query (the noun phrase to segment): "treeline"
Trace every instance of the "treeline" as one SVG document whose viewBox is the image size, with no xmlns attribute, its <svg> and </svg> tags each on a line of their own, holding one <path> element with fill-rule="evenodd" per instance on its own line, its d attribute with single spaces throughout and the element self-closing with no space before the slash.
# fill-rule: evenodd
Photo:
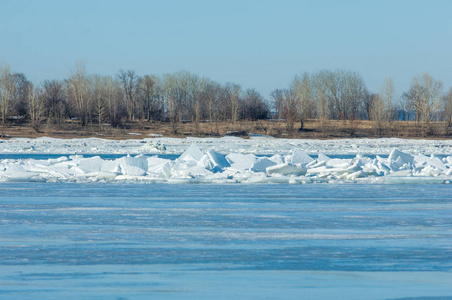
<svg viewBox="0 0 452 300">
<path fill-rule="evenodd" d="M 393 81 L 391 77 L 386 77 L 383 84 L 378 93 L 369 92 L 362 77 L 358 73 L 340 70 L 336 71 L 325 70 L 317 73 L 304 73 L 294 78 L 288 89 L 276 89 L 271 94 L 279 118 L 286 120 L 287 128 L 291 131 L 297 122 L 301 122 L 299 129 L 303 131 L 303 124 L 308 119 L 319 119 L 321 128 L 324 120 L 342 120 L 352 122 L 356 120 L 371 120 L 377 135 L 381 134 L 384 129 L 390 127 L 394 121 L 412 121 L 420 134 L 434 134 L 437 129 L 438 122 L 442 122 L 449 132 L 452 122 L 452 87 L 445 96 L 442 92 L 443 84 L 426 73 L 413 79 L 409 90 L 403 93 L 401 99 L 396 99 Z"/>
<path fill-rule="evenodd" d="M 270 94 L 270 103 L 254 89 L 243 90 L 238 84 L 232 83 L 220 84 L 207 78 L 184 71 L 161 76 L 151 75 L 138 76 L 133 70 L 121 70 L 114 76 L 89 75 L 82 63 L 77 63 L 74 70 L 66 80 L 47 80 L 36 86 L 23 74 L 12 72 L 7 64 L 0 67 L 0 115 L 3 125 L 12 120 L 29 124 L 37 131 L 44 124 L 61 124 L 69 119 L 75 120 L 82 125 L 120 126 L 130 121 L 155 121 L 170 122 L 172 130 L 175 134 L 182 122 L 194 122 L 197 133 L 200 133 L 200 122 L 209 120 L 211 133 L 213 130 L 212 123 L 220 121 L 228 121 L 234 124 L 239 120 L 280 119 L 286 123 L 287 131 L 302 130 L 307 119 L 319 119 L 319 130 L 324 130 L 323 125 L 329 120 L 340 120 L 352 122 L 356 120 L 370 120 L 378 135 L 395 121 L 413 121 L 421 134 L 429 134 L 434 123 L 442 122 L 449 131 L 452 120 L 452 88 L 447 94 L 443 94 L 441 82 L 434 79 L 428 74 L 415 77 L 408 91 L 404 92 L 400 99 L 396 99 L 393 81 L 389 76 L 377 94 L 369 91 L 359 73 L 340 70 L 336 71 L 327 70 L 314 73 L 304 73 L 295 77 L 288 88 L 275 90 Z"/>
<path fill-rule="evenodd" d="M 38 86 L 33 85 L 24 74 L 11 72 L 8 66 L 1 67 L 0 92 L 1 119 L 3 123 L 12 117 L 28 120 L 37 131 L 42 123 L 61 124 L 68 118 L 79 121 L 82 126 L 90 124 L 120 126 L 126 122 L 137 120 L 170 122 L 173 131 L 177 132 L 179 124 L 188 121 L 197 124 L 204 120 L 227 121 L 235 122 L 240 119 L 254 120 L 268 118 L 271 108 L 261 95 L 253 89 L 242 90 L 238 84 L 228 83 L 222 85 L 209 79 L 185 71 L 159 76 L 151 75 L 139 76 L 132 70 L 125 71 L 121 70 L 114 76 L 88 75 L 83 64 L 77 64 L 74 72 L 65 80 L 47 80 Z"/>
</svg>

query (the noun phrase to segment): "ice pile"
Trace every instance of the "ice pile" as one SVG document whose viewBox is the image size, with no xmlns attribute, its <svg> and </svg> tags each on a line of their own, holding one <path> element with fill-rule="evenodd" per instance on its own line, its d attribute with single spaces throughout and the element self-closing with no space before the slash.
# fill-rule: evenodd
<svg viewBox="0 0 452 300">
<path fill-rule="evenodd" d="M 155 137 L 150 138 L 119 140 L 112 140 L 96 138 L 62 139 L 45 137 L 33 139 L 25 138 L 13 138 L 6 140 L 0 139 L 0 154 L 54 154 L 65 155 L 78 154 L 91 155 L 95 154 L 100 155 L 115 154 L 128 155 L 136 155 L 143 154 L 147 155 L 164 154 L 180 155 L 193 143 L 205 151 L 212 149 L 220 153 L 239 153 L 259 155 L 270 155 L 279 154 L 285 156 L 296 148 L 310 155 L 317 155 L 321 153 L 328 155 L 388 155 L 391 149 L 396 148 L 411 155 L 422 153 L 434 154 L 443 156 L 452 155 L 452 139 L 432 140 L 388 138 L 372 139 L 333 139 L 327 140 L 305 139 L 283 139 L 268 137 L 259 137 L 253 136 L 247 139 L 226 136 L 219 138 L 196 138 L 192 137 L 182 138 Z"/>
<path fill-rule="evenodd" d="M 304 152 L 296 149 L 286 155 L 260 156 L 234 152 L 224 155 L 213 150 L 202 151 L 194 142 L 184 153 L 174 160 L 145 155 L 127 156 L 115 159 L 103 159 L 99 156 L 87 158 L 80 155 L 65 156 L 55 159 L 4 159 L 0 161 L 0 182 L 157 182 L 180 183 L 300 183 L 323 182 L 331 183 L 344 182 L 410 183 L 414 182 L 427 183 L 450 183 L 452 179 L 452 156 L 439 156 L 411 155 L 394 148 L 386 159 L 379 156 L 372 158 L 358 154 L 352 159 L 330 158 L 320 152 L 315 159 Z"/>
</svg>

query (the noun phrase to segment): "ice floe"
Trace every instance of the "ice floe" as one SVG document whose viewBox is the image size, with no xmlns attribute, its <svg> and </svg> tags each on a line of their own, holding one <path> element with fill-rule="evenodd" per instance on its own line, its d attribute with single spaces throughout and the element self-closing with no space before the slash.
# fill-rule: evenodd
<svg viewBox="0 0 452 300">
<path fill-rule="evenodd" d="M 245 150 L 243 139 L 165 139 L 166 143 L 171 143 L 171 147 L 159 140 L 152 142 L 145 140 L 131 142 L 94 139 L 78 140 L 78 144 L 70 140 L 63 140 L 44 138 L 34 140 L 22 139 L 3 141 L 0 145 L 0 153 L 12 153 L 14 148 L 18 154 L 30 151 L 37 153 L 49 153 L 52 148 L 54 153 L 74 147 L 78 149 L 103 149 L 105 155 L 118 150 L 130 153 L 121 157 L 109 159 L 98 156 L 88 157 L 78 154 L 63 155 L 57 158 L 46 159 L 34 158 L 10 158 L 0 159 L 0 182 L 156 182 L 179 183 L 324 183 L 352 182 L 375 183 L 450 183 L 452 179 L 452 168 L 451 143 L 447 141 L 431 141 L 427 145 L 422 141 L 417 141 L 416 150 L 406 151 L 396 148 L 387 148 L 385 153 L 380 147 L 383 142 L 379 140 L 352 140 L 344 143 L 349 151 L 341 150 L 338 154 L 347 154 L 350 158 L 332 158 L 325 154 L 334 155 L 331 145 L 336 145 L 342 140 L 328 141 L 331 146 L 321 149 L 317 141 L 312 141 L 313 147 L 299 147 L 309 141 L 271 139 L 274 145 L 273 151 L 265 144 L 267 140 L 262 138 L 247 142 L 249 147 Z M 178 141 L 180 155 L 176 158 L 164 158 L 155 156 L 155 152 L 166 153 L 168 148 L 173 148 Z M 372 141 L 377 153 L 370 155 L 364 153 L 372 148 Z M 361 148 L 367 149 L 362 153 L 355 154 L 351 149 Z M 265 150 L 258 151 L 263 142 Z M 431 144 L 440 146 L 431 149 Z M 17 150 L 17 145 L 21 145 L 21 151 Z M 311 153 L 317 147 L 317 154 Z M 441 150 L 432 153 L 432 149 Z M 74 153 L 84 153 L 82 150 Z"/>
</svg>

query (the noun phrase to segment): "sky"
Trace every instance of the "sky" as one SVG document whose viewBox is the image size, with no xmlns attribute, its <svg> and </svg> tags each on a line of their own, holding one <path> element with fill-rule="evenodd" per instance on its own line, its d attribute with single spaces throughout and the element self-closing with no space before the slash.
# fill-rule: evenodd
<svg viewBox="0 0 452 300">
<path fill-rule="evenodd" d="M 452 0 L 311 0 L 258 0 L 231 0 L 225 1 L 203 0 L 76 0 L 0 0 L 0 64 L 7 63 L 13 72 L 23 73 L 36 84 L 48 79 L 66 79 L 79 61 L 84 61 L 88 74 L 115 75 L 120 70 L 134 70 L 138 75 L 163 74 L 185 70 L 221 83 L 232 82 L 240 84 L 243 89 L 254 88 L 266 98 L 275 89 L 288 87 L 295 76 L 304 72 L 341 69 L 360 73 L 371 92 L 378 92 L 386 76 L 392 77 L 398 95 L 408 90 L 413 77 L 426 72 L 444 83 L 444 93 L 452 86 Z"/>
</svg>

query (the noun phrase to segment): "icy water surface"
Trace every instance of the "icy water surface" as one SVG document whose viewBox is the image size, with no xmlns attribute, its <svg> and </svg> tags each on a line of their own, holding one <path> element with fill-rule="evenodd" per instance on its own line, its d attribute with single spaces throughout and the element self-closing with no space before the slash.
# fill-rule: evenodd
<svg viewBox="0 0 452 300">
<path fill-rule="evenodd" d="M 357 184 L 269 185 L 67 184 L 0 183 L 0 299 L 264 299 L 452 299 L 452 188 L 448 185 L 377 185 Z"/>
</svg>

